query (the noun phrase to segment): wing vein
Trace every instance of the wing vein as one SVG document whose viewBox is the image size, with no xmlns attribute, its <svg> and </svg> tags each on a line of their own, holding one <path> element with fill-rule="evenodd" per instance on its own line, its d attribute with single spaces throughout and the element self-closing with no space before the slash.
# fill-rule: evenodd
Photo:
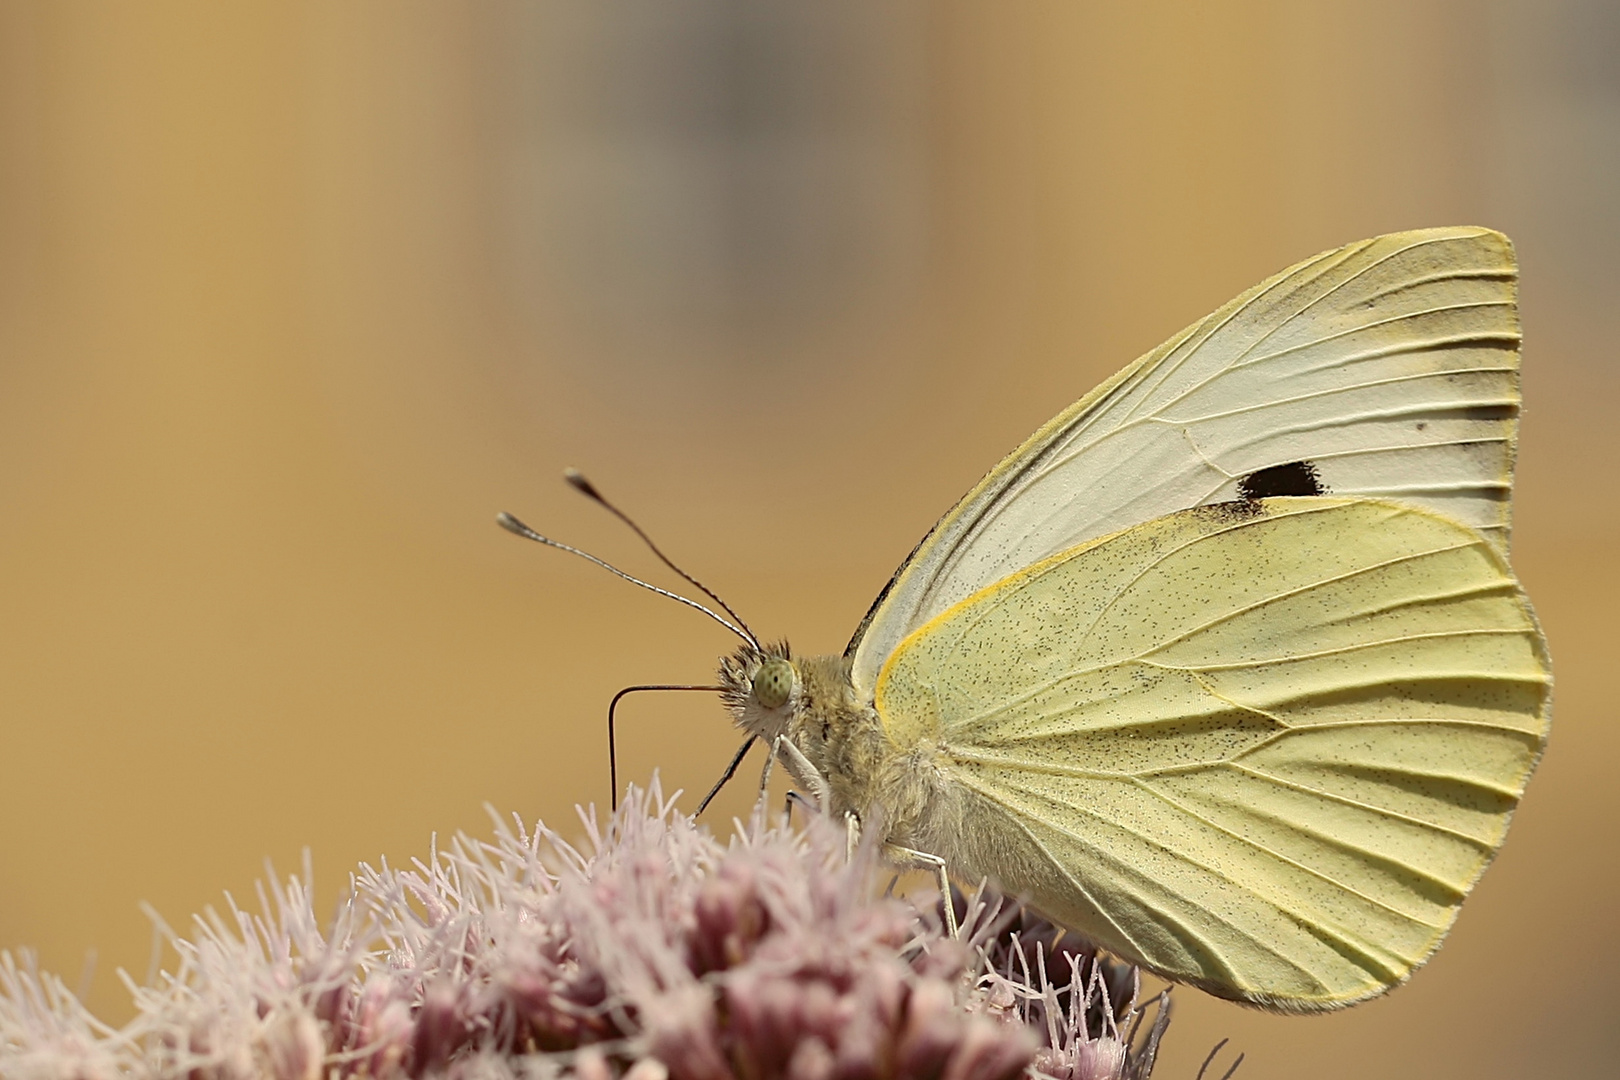
<svg viewBox="0 0 1620 1080">
<path fill-rule="evenodd" d="M 1359 899 L 1392 915 L 1432 929 L 1439 929 L 1442 924 L 1433 923 L 1401 910 L 1351 885 L 1337 879 L 1328 873 L 1308 865 L 1251 837 L 1246 836 L 1198 812 L 1171 795 L 1160 791 L 1145 781 L 1138 781 L 1140 786 L 1183 814 L 1238 843 Z M 1385 860 L 1421 876 L 1422 870 L 1384 856 Z M 1290 823 L 1295 828 L 1313 835 L 1324 835 L 1295 823 Z M 1273 904 L 1282 910 L 1299 915 L 1274 899 Z M 1354 849 L 1335 838 L 1335 843 L 1347 850 Z"/>
<path fill-rule="evenodd" d="M 1455 236 L 1441 237 L 1428 237 L 1395 248 L 1358 268 L 1342 281 L 1321 292 L 1301 308 L 1293 313 L 1255 341 L 1234 360 L 1241 361 L 1248 353 L 1340 291 L 1391 260 L 1430 245 L 1454 242 Z M 1345 261 L 1352 255 L 1359 255 L 1370 247 L 1376 241 L 1366 241 L 1359 245 L 1352 245 L 1353 249 L 1340 249 L 1348 252 Z"/>
<path fill-rule="evenodd" d="M 1475 628 L 1402 635 L 1298 654 L 1259 658 L 1222 664 L 1179 665 L 1138 658 L 1137 662 L 1150 666 L 1193 673 L 1239 670 L 1347 655 L 1366 650 L 1421 641 L 1454 638 L 1503 636 L 1529 636 L 1530 630 L 1525 627 L 1504 628 Z M 1522 680 L 1523 676 L 1484 671 L 1478 672 L 1447 672 L 1447 677 L 1454 678 L 1464 675 L 1469 678 Z"/>
<path fill-rule="evenodd" d="M 1362 576 L 1431 557 L 1478 546 L 1483 540 L 1469 540 L 1399 556 L 1324 577 L 1296 587 L 1281 590 L 1245 603 L 1241 606 L 1192 627 L 1161 641 L 1134 659 L 1143 659 L 1173 645 L 1227 622 L 1281 601 L 1321 588 L 1349 581 Z M 1492 588 L 1499 588 L 1503 583 L 1512 584 L 1506 579 L 1492 583 Z"/>
</svg>

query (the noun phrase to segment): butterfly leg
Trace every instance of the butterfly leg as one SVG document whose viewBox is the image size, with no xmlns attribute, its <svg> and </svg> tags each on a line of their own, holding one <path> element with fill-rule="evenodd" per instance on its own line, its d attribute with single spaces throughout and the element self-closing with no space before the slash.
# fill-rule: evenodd
<svg viewBox="0 0 1620 1080">
<path fill-rule="evenodd" d="M 957 921 L 945 859 L 937 855 L 891 844 L 886 849 L 895 861 L 905 862 L 931 869 L 936 876 L 940 891 L 947 932 L 953 939 L 960 936 L 960 927 Z"/>
<path fill-rule="evenodd" d="M 759 783 L 758 797 L 763 798 L 766 792 L 776 760 L 776 753 L 773 746 L 772 752 L 767 753 L 763 766 Z"/>
<path fill-rule="evenodd" d="M 774 742 L 773 757 L 780 756 L 784 765 L 795 780 L 810 789 L 823 813 L 829 812 L 830 804 L 830 788 L 822 774 L 804 755 L 795 744 L 784 735 L 779 735 Z"/>
</svg>

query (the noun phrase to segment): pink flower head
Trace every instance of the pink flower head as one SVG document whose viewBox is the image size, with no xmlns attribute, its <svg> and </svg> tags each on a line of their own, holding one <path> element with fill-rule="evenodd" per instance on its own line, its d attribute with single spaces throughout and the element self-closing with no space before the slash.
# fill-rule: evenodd
<svg viewBox="0 0 1620 1080">
<path fill-rule="evenodd" d="M 760 815 L 724 843 L 664 802 L 656 784 L 632 793 L 604 830 L 583 814 L 588 844 L 578 849 L 552 830 L 497 823 L 491 842 L 460 836 L 407 869 L 361 867 L 335 920 L 323 927 L 313 914 L 306 874 L 260 890 L 259 912 L 199 917 L 187 938 L 162 928 L 180 963 L 136 994 L 137 1019 L 117 1031 L 95 1020 L 56 980 L 5 954 L 0 960 L 0 1080 L 322 1080 L 327 1077 L 630 1080 L 1012 1080 L 1028 1071 L 1068 1080 L 1143 1080 L 1167 1016 L 1163 1003 L 1146 1039 L 1131 1040 L 1141 1021 L 1133 972 L 1107 963 L 1025 912 L 979 896 L 962 941 L 944 935 L 936 909 L 881 895 L 879 863 L 869 849 L 848 858 L 844 831 L 815 819 L 799 830 Z M 1068 973 L 1063 987 L 1048 982 L 1048 968 Z"/>
</svg>

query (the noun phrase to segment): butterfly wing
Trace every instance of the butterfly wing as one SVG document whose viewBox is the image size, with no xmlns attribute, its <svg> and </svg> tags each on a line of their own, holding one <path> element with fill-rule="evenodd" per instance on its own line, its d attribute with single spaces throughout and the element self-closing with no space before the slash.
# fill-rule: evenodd
<svg viewBox="0 0 1620 1080">
<path fill-rule="evenodd" d="M 971 830 L 942 824 L 924 841 L 967 875 L 991 874 L 1061 922 L 1143 967 L 1224 995 L 1282 1009 L 1319 1010 L 1355 1002 L 1399 983 L 1438 946 L 1465 896 L 1499 845 L 1547 734 L 1550 677 L 1542 637 L 1499 548 L 1481 533 L 1419 508 L 1385 501 L 1282 498 L 1185 510 L 1057 555 L 957 604 L 909 636 L 882 671 L 875 702 L 884 727 L 901 748 L 932 746 L 956 806 L 939 821 L 973 820 Z"/>
<path fill-rule="evenodd" d="M 1179 510 L 1246 496 L 1328 494 L 1391 497 L 1425 506 L 1480 530 L 1505 552 L 1519 394 L 1516 271 L 1511 245 L 1503 235 L 1480 228 L 1445 228 L 1393 234 L 1317 255 L 1262 283 L 1147 354 L 1048 423 L 996 467 L 934 527 L 885 588 L 848 647 L 856 688 L 870 694 L 882 664 L 905 636 L 964 597 L 1073 545 Z"/>
</svg>

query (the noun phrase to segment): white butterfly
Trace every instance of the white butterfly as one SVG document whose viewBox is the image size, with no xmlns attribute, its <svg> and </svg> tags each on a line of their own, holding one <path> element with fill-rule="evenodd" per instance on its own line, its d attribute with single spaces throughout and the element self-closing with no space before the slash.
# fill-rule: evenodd
<svg viewBox="0 0 1620 1080">
<path fill-rule="evenodd" d="M 1401 982 L 1433 952 L 1498 845 L 1547 735 L 1550 676 L 1544 640 L 1506 561 L 1519 388 L 1515 266 L 1508 239 L 1483 228 L 1447 228 L 1388 235 L 1315 256 L 1265 281 L 1140 359 L 1052 420 L 990 472 L 922 541 L 874 603 L 843 657 L 804 658 L 747 645 L 721 666 L 727 699 L 740 726 L 775 745 L 799 780 L 825 792 L 833 812 L 856 814 L 894 848 L 933 855 L 967 881 L 985 875 L 1121 957 L 1175 980 L 1276 1009 L 1317 1011 L 1356 1002 Z"/>
</svg>

